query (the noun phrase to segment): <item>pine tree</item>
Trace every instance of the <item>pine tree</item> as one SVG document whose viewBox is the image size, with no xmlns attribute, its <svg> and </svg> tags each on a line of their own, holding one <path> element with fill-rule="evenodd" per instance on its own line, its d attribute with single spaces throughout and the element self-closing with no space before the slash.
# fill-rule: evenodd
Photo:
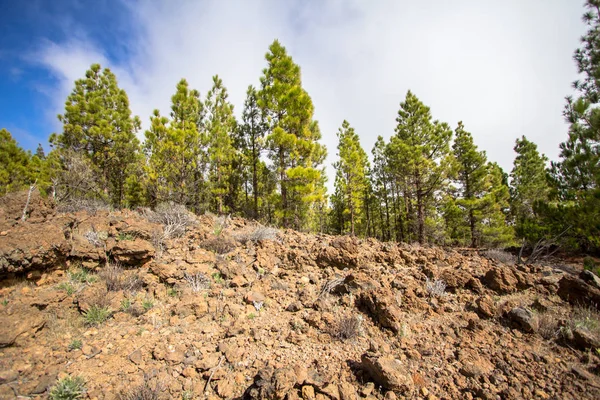
<svg viewBox="0 0 600 400">
<path fill-rule="evenodd" d="M 550 198 L 550 187 L 546 175 L 546 165 L 548 161 L 547 157 L 539 153 L 536 144 L 530 141 L 523 135 L 521 138 L 516 140 L 514 151 L 517 153 L 512 171 L 510 175 L 511 179 L 510 191 L 511 197 L 511 213 L 515 221 L 515 228 L 518 236 L 533 241 L 539 240 L 542 235 L 542 222 L 538 210 L 540 202 L 547 203 Z"/>
<path fill-rule="evenodd" d="M 373 195 L 375 199 L 375 205 L 380 216 L 380 228 L 381 230 L 380 239 L 386 241 L 392 238 L 391 232 L 390 215 L 390 180 L 391 180 L 386 154 L 386 145 L 382 136 L 378 136 L 375 144 L 372 150 L 373 164 L 370 174 L 372 178 Z M 402 238 L 397 239 L 402 241 Z"/>
<path fill-rule="evenodd" d="M 261 155 L 264 148 L 264 137 L 267 127 L 260 109 L 258 105 L 257 91 L 253 86 L 249 86 L 246 93 L 246 98 L 241 123 L 238 130 L 238 138 L 236 141 L 236 147 L 243 156 L 243 163 L 245 175 L 249 177 L 246 180 L 246 187 L 251 186 L 251 190 L 245 190 L 252 194 L 252 211 L 250 215 L 255 219 L 259 217 L 259 197 L 261 193 L 259 190 L 259 167 Z"/>
<path fill-rule="evenodd" d="M 568 139 L 560 145 L 560 162 L 552 164 L 553 180 L 559 188 L 556 207 L 547 207 L 545 212 L 555 227 L 555 234 L 568 230 L 571 237 L 579 247 L 590 250 L 600 248 L 600 174 L 600 107 L 600 58 L 600 0 L 587 0 L 583 20 L 589 28 L 582 38 L 582 47 L 576 50 L 574 57 L 582 79 L 574 82 L 574 87 L 579 93 L 579 98 L 568 97 L 564 115 L 570 125 Z"/>
<path fill-rule="evenodd" d="M 45 160 L 46 157 L 45 152 L 41 144 L 42 143 L 39 143 L 36 150 L 35 156 L 36 156 L 41 160 Z"/>
<path fill-rule="evenodd" d="M 96 169 L 99 184 L 114 206 L 120 206 L 125 198 L 124 185 L 127 178 L 126 173 L 128 165 L 134 162 L 140 146 L 136 134 L 140 127 L 139 117 L 132 117 L 126 92 L 118 87 L 116 76 L 107 68 L 102 70 L 100 64 L 94 64 L 86 73 L 85 78 L 75 81 L 75 87 L 67 99 L 64 114 L 57 116 L 63 125 L 63 133 L 51 136 L 51 143 L 61 149 L 68 149 L 85 155 Z"/>
<path fill-rule="evenodd" d="M 478 230 L 478 226 L 482 216 L 482 198 L 484 194 L 486 179 L 486 175 L 488 171 L 487 162 L 485 152 L 478 151 L 473 141 L 472 135 L 464 129 L 464 124 L 460 121 L 455 131 L 456 137 L 453 146 L 453 153 L 456 163 L 458 182 L 460 189 L 460 198 L 456 201 L 456 205 L 464 211 L 467 223 L 470 231 L 471 247 L 477 247 L 481 234 Z"/>
<path fill-rule="evenodd" d="M 155 110 L 151 119 L 150 129 L 145 132 L 146 140 L 143 147 L 147 157 L 146 172 L 148 176 L 148 194 L 152 205 L 162 202 L 170 201 L 191 206 L 199 213 L 202 204 L 203 172 L 203 156 L 201 131 L 201 125 L 203 114 L 203 107 L 198 90 L 190 89 L 186 80 L 182 79 L 177 85 L 176 93 L 172 97 L 170 118 L 161 116 L 159 111 Z"/>
<path fill-rule="evenodd" d="M 31 170 L 31 155 L 20 147 L 9 132 L 5 129 L 0 129 L 0 196 L 10 192 L 24 189 L 34 182 L 35 178 Z"/>
<path fill-rule="evenodd" d="M 355 235 L 355 226 L 361 219 L 365 203 L 366 185 L 366 174 L 369 167 L 367 155 L 360 145 L 360 141 L 358 135 L 345 119 L 337 134 L 338 140 L 338 153 L 339 161 L 333 164 L 337 172 L 335 182 L 336 192 L 339 192 L 342 197 L 342 203 L 344 208 L 343 214 L 349 214 L 350 229 L 350 234 Z"/>
<path fill-rule="evenodd" d="M 225 204 L 225 198 L 230 188 L 237 190 L 240 188 L 230 185 L 234 172 L 233 166 L 238 156 L 237 152 L 233 145 L 233 138 L 237 124 L 233 112 L 233 106 L 228 101 L 227 91 L 219 77 L 213 76 L 213 86 L 207 95 L 205 103 L 207 112 L 206 118 L 207 152 L 209 156 L 209 171 L 210 193 L 215 199 L 214 210 L 219 214 L 230 211 L 234 208 L 234 204 Z"/>
<path fill-rule="evenodd" d="M 317 142 L 322 138 L 317 123 L 313 119 L 313 106 L 311 98 L 302 87 L 299 66 L 295 64 L 283 46 L 276 39 L 269 48 L 266 58 L 268 65 L 264 70 L 261 79 L 261 89 L 258 93 L 258 104 L 269 123 L 266 141 L 273 167 L 276 172 L 279 189 L 279 198 L 277 212 L 283 226 L 300 228 L 307 224 L 307 216 L 312 204 L 323 200 L 324 191 L 320 187 L 322 183 L 322 171 L 320 167 L 326 155 L 325 147 Z"/>
<path fill-rule="evenodd" d="M 427 217 L 435 203 L 435 194 L 443 186 L 447 167 L 444 162 L 449 152 L 449 144 L 452 135 L 452 131 L 447 124 L 432 120 L 430 109 L 421 102 L 412 92 L 408 91 L 405 101 L 400 105 L 397 120 L 396 135 L 392 137 L 389 146 L 397 182 L 405 180 L 405 190 L 408 200 L 415 203 L 416 213 L 412 212 L 417 232 L 417 238 L 420 244 L 425 242 L 425 230 Z"/>
<path fill-rule="evenodd" d="M 487 177 L 484 192 L 485 194 L 482 199 L 483 207 L 481 212 L 482 220 L 482 244 L 489 247 L 505 247 L 514 244 L 514 232 L 512 227 L 507 221 L 510 210 L 509 206 L 510 194 L 506 175 L 498 164 L 494 163 L 487 163 Z"/>
</svg>

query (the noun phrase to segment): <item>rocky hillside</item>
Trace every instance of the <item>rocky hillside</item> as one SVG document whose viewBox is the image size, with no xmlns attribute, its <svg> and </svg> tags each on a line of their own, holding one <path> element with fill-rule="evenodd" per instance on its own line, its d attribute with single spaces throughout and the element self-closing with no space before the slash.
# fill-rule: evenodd
<svg viewBox="0 0 600 400">
<path fill-rule="evenodd" d="M 61 210 L 34 195 L 26 221 L 21 221 L 23 194 L 0 198 L 0 398 L 56 397 L 69 389 L 82 391 L 81 398 L 99 399 L 220 398 L 279 399 L 533 399 L 600 399 L 600 322 L 595 305 L 600 304 L 600 281 L 577 264 L 514 265 L 504 253 L 462 253 L 452 250 L 277 230 L 244 220 L 209 216 L 196 217 L 174 206 L 155 211 Z"/>
</svg>

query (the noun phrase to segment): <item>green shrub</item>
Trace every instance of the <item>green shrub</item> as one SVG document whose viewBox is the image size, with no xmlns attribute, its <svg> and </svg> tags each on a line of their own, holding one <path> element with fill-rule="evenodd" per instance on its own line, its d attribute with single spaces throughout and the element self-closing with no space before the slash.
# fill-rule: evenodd
<svg viewBox="0 0 600 400">
<path fill-rule="evenodd" d="M 68 348 L 70 351 L 75 350 L 81 349 L 82 347 L 82 341 L 79 339 L 73 339 L 71 343 L 69 344 Z"/>
<path fill-rule="evenodd" d="M 52 388 L 48 397 L 52 400 L 73 400 L 83 398 L 86 391 L 86 387 L 84 379 L 80 376 L 72 377 L 67 375 L 67 377 L 60 379 Z"/>
<path fill-rule="evenodd" d="M 130 299 L 128 298 L 126 298 L 121 301 L 121 309 L 123 312 L 127 312 L 130 308 L 132 304 Z"/>
<path fill-rule="evenodd" d="M 96 277 L 91 271 L 86 268 L 82 267 L 77 267 L 69 270 L 68 274 L 71 281 L 81 283 L 92 283 L 96 281 Z"/>
<path fill-rule="evenodd" d="M 75 287 L 69 282 L 64 282 L 60 284 L 59 284 L 57 288 L 60 290 L 62 290 L 66 291 L 67 295 L 72 295 L 75 291 Z"/>
<path fill-rule="evenodd" d="M 153 308 L 154 304 L 154 303 L 153 299 L 146 299 L 142 302 L 142 306 L 145 311 L 148 311 Z"/>
<path fill-rule="evenodd" d="M 583 263 L 584 269 L 592 272 L 598 276 L 600 276 L 600 267 L 595 261 L 592 257 L 588 256 L 584 258 Z"/>
<path fill-rule="evenodd" d="M 218 272 L 216 272 L 212 274 L 212 277 L 216 284 L 221 284 L 223 283 L 223 279 L 220 273 Z"/>
<path fill-rule="evenodd" d="M 130 234 L 131 233 L 120 232 L 117 236 L 117 240 L 120 241 L 131 241 L 135 239 L 134 235 Z"/>
<path fill-rule="evenodd" d="M 100 325 L 108 319 L 111 313 L 109 308 L 107 306 L 103 307 L 96 305 L 92 305 L 88 310 L 88 311 L 84 313 L 84 319 L 86 324 L 92 326 Z"/>
</svg>

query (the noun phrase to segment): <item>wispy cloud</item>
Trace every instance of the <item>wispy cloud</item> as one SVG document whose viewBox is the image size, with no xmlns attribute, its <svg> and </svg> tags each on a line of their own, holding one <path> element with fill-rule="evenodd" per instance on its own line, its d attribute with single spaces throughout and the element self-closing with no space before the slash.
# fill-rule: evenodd
<svg viewBox="0 0 600 400">
<path fill-rule="evenodd" d="M 434 117 L 455 125 L 461 119 L 490 158 L 510 170 L 514 156 L 512 149 L 516 137 L 526 135 L 551 157 L 557 157 L 557 144 L 567 136 L 561 113 L 564 99 L 576 74 L 571 56 L 584 29 L 579 19 L 583 8 L 575 2 L 521 1 L 517 0 L 493 3 L 467 0 L 456 2 L 437 1 L 425 3 L 409 1 L 260 1 L 199 1 L 179 2 L 141 1 L 131 6 L 133 39 L 125 45 L 127 56 L 118 60 L 109 58 L 110 49 L 82 36 L 62 43 L 43 42 L 35 60 L 45 66 L 57 78 L 58 91 L 51 115 L 61 111 L 66 96 L 91 63 L 98 62 L 112 69 L 129 95 L 133 111 L 146 123 L 154 107 L 166 113 L 177 81 L 183 76 L 204 95 L 208 91 L 212 75 L 219 74 L 228 88 L 237 113 L 241 112 L 247 84 L 256 84 L 265 64 L 264 55 L 273 38 L 279 38 L 302 69 L 304 86 L 312 97 L 329 154 L 328 165 L 335 160 L 336 132 L 343 119 L 349 120 L 361 137 L 364 148 L 369 152 L 378 134 L 387 138 L 393 134 L 398 107 L 409 88 L 431 108 Z"/>
</svg>

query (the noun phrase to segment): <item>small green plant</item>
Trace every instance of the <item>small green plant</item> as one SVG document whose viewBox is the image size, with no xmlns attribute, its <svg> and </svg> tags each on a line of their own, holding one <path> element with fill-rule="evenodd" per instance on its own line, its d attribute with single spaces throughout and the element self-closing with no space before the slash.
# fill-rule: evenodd
<svg viewBox="0 0 600 400">
<path fill-rule="evenodd" d="M 82 399 L 86 391 L 86 385 L 84 379 L 80 376 L 74 377 L 68 376 L 59 380 L 52 388 L 48 397 L 52 400 L 69 400 Z"/>
<path fill-rule="evenodd" d="M 69 345 L 68 348 L 70 351 L 82 349 L 82 341 L 79 339 L 73 339 Z"/>
<path fill-rule="evenodd" d="M 218 223 L 217 223 L 214 228 L 214 230 L 213 232 L 215 236 L 220 236 L 223 230 L 223 228 L 222 224 Z"/>
<path fill-rule="evenodd" d="M 131 241 L 135 239 L 135 238 L 132 234 L 123 232 L 120 232 L 117 236 L 117 240 L 120 241 Z"/>
<path fill-rule="evenodd" d="M 253 313 L 251 313 L 247 315 L 247 318 L 251 320 L 255 319 L 256 317 L 257 316 Z"/>
<path fill-rule="evenodd" d="M 167 291 L 167 295 L 170 297 L 178 297 L 179 295 L 179 291 L 177 289 L 173 288 L 169 288 Z"/>
<path fill-rule="evenodd" d="M 148 311 L 153 308 L 154 304 L 154 303 L 153 299 L 147 298 L 142 302 L 142 306 L 145 311 Z"/>
<path fill-rule="evenodd" d="M 5 306 L 7 306 L 9 302 L 8 299 L 4 298 L 2 301 L 2 305 Z"/>
<path fill-rule="evenodd" d="M 59 290 L 63 290 L 68 294 L 66 295 L 71 296 L 75 291 L 75 287 L 69 282 L 64 282 L 58 285 L 58 287 Z"/>
<path fill-rule="evenodd" d="M 181 399 L 184 400 L 192 400 L 194 396 L 192 391 L 187 390 L 189 391 L 183 391 Z"/>
<path fill-rule="evenodd" d="M 223 279 L 221 274 L 218 272 L 216 272 L 212 274 L 212 277 L 216 284 L 221 284 L 223 283 Z"/>
<path fill-rule="evenodd" d="M 106 307 L 101 307 L 98 305 L 92 305 L 88 310 L 88 311 L 84 313 L 84 318 L 86 325 L 93 326 L 99 325 L 106 321 L 109 317 L 111 313 L 109 308 L 105 306 Z"/>
<path fill-rule="evenodd" d="M 68 274 L 71 281 L 81 283 L 91 283 L 95 282 L 97 278 L 91 271 L 86 268 L 82 267 L 77 267 L 69 270 Z"/>
<path fill-rule="evenodd" d="M 131 307 L 132 303 L 130 299 L 128 298 L 126 298 L 121 301 L 121 309 L 123 312 L 127 312 Z"/>
<path fill-rule="evenodd" d="M 598 276 L 600 276 L 600 267 L 595 261 L 592 257 L 588 256 L 584 258 L 583 263 L 584 269 L 592 272 Z"/>
</svg>

